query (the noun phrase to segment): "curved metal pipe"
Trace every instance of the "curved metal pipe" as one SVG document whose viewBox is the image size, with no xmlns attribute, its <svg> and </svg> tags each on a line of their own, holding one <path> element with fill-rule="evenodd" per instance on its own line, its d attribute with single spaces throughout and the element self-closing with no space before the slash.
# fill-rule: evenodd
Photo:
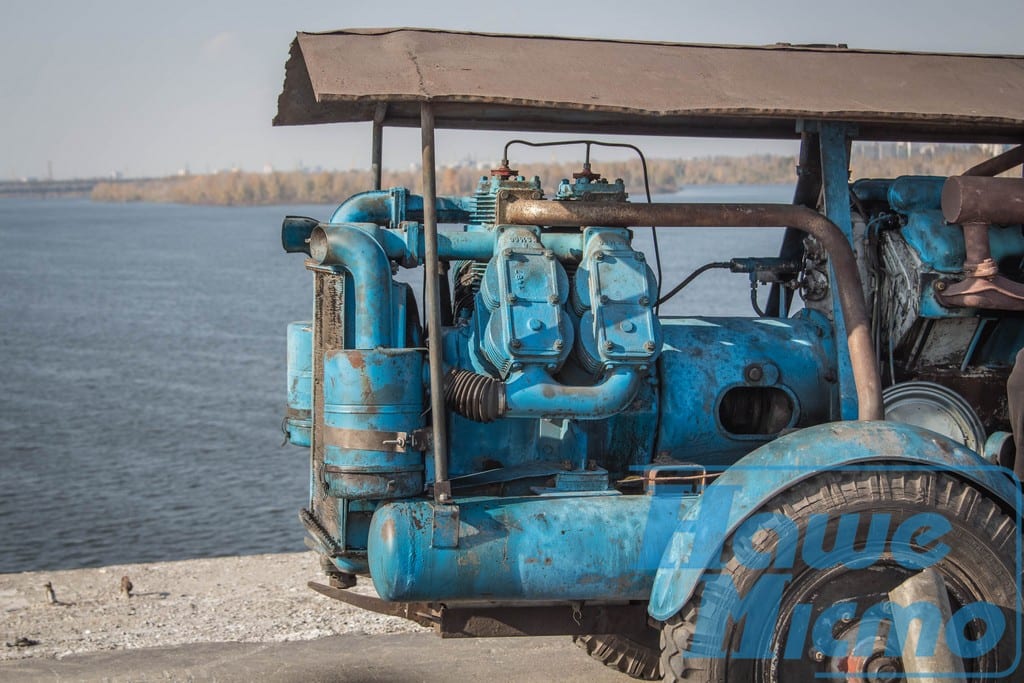
<svg viewBox="0 0 1024 683">
<path fill-rule="evenodd" d="M 567 386 L 556 382 L 540 367 L 532 366 L 505 382 L 505 417 L 602 419 L 623 411 L 635 397 L 642 379 L 637 369 L 627 368 L 613 369 L 599 384 L 592 386 Z"/>
<path fill-rule="evenodd" d="M 855 257 L 849 244 L 837 226 L 824 216 L 806 207 L 775 204 L 724 204 L 668 203 L 644 204 L 589 202 L 561 202 L 542 200 L 517 200 L 499 203 L 497 223 L 570 227 L 577 226 L 626 227 L 640 225 L 656 225 L 660 227 L 790 227 L 814 236 L 828 252 L 836 277 L 839 301 L 847 328 L 847 340 L 858 400 L 858 418 L 862 420 L 884 420 L 880 378 L 870 336 L 870 326 Z"/>
<path fill-rule="evenodd" d="M 961 175 L 966 176 L 996 176 L 1024 163 L 1024 145 L 1019 145 L 997 156 L 980 163 L 963 172 Z"/>
<path fill-rule="evenodd" d="M 334 211 L 329 222 L 334 223 L 372 223 L 383 226 L 397 227 L 404 220 L 424 222 L 424 209 L 425 201 L 422 195 L 408 194 L 403 190 L 400 194 L 391 190 L 374 190 L 359 193 L 348 198 Z M 472 217 L 460 204 L 457 197 L 435 197 L 434 208 L 437 223 L 469 223 Z"/>
<path fill-rule="evenodd" d="M 353 344 L 355 349 L 369 349 L 392 346 L 392 285 L 390 263 L 385 251 L 376 239 L 358 228 L 342 225 L 320 225 L 311 232 L 309 245 L 311 258 L 320 265 L 339 266 L 348 272 L 353 281 L 351 302 L 354 312 Z"/>
</svg>

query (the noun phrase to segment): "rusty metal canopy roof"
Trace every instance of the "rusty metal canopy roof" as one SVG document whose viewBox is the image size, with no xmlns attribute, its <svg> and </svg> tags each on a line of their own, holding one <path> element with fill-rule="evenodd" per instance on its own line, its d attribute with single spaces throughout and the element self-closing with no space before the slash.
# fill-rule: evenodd
<svg viewBox="0 0 1024 683">
<path fill-rule="evenodd" d="M 867 51 L 825 46 L 740 47 L 471 33 L 409 28 L 343 30 L 329 33 L 299 33 L 292 45 L 274 125 L 291 125 L 372 120 L 384 104 L 384 125 L 419 126 L 419 102 L 433 102 L 437 127 L 449 128 L 741 137 L 795 138 L 799 120 L 839 120 L 857 123 L 860 139 L 1017 142 L 1024 140 L 1024 56 L 961 55 Z"/>
</svg>

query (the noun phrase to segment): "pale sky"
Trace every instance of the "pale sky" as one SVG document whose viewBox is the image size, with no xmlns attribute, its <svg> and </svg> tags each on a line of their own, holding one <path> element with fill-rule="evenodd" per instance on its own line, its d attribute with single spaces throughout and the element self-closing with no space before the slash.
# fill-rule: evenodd
<svg viewBox="0 0 1024 683">
<path fill-rule="evenodd" d="M 49 161 L 57 178 L 107 175 L 116 170 L 131 176 L 171 174 L 186 166 L 196 173 L 231 167 L 260 171 L 267 164 L 282 170 L 318 166 L 342 169 L 369 166 L 369 123 L 288 128 L 271 128 L 289 44 L 296 32 L 358 27 L 409 26 L 486 31 L 706 43 L 846 43 L 856 48 L 989 53 L 1023 53 L 1024 0 L 980 0 L 970 5 L 939 0 L 860 0 L 841 3 L 830 0 L 710 0 L 561 2 L 525 0 L 503 3 L 489 1 L 305 0 L 298 2 L 179 0 L 158 3 L 145 0 L 4 0 L 0 15 L 0 179 L 46 176 Z M 742 141 L 669 141 L 641 137 L 640 142 L 650 157 L 791 150 L 787 142 L 753 147 Z M 437 161 L 444 163 L 470 157 L 487 161 L 500 156 L 500 144 L 509 135 L 439 131 Z M 385 167 L 402 167 L 419 159 L 418 131 L 389 128 L 385 133 Z"/>
</svg>

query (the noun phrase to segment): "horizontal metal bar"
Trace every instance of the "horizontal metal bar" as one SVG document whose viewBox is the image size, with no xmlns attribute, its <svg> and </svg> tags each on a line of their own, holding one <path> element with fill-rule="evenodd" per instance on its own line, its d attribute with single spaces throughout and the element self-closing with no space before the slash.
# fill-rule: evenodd
<svg viewBox="0 0 1024 683">
<path fill-rule="evenodd" d="M 358 608 L 377 613 L 404 618 L 415 622 L 423 626 L 432 627 L 437 625 L 437 620 L 431 616 L 431 607 L 425 603 L 395 602 L 388 602 L 374 596 L 365 595 L 353 592 L 349 589 L 344 589 L 328 586 L 314 582 L 308 582 L 307 586 L 313 590 L 327 597 L 341 601 Z"/>
<path fill-rule="evenodd" d="M 642 634 L 648 627 L 646 604 L 642 603 L 620 605 L 505 606 L 481 608 L 442 607 L 440 614 L 439 632 L 443 638 L 540 636 L 627 633 Z"/>
<path fill-rule="evenodd" d="M 641 602 L 609 605 L 590 605 L 579 603 L 532 605 L 477 605 L 449 606 L 418 602 L 388 602 L 379 598 L 309 581 L 308 587 L 321 594 L 361 609 L 410 620 L 423 626 L 432 627 L 444 638 L 506 637 L 603 634 L 641 634 L 649 628 L 646 604 Z"/>
</svg>

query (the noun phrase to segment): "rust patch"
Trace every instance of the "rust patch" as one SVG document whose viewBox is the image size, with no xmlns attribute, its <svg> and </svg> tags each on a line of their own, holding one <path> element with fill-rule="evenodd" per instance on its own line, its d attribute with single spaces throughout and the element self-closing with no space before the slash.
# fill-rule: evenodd
<svg viewBox="0 0 1024 683">
<path fill-rule="evenodd" d="M 385 543 L 390 544 L 394 541 L 396 533 L 395 530 L 395 520 L 389 517 L 382 526 L 381 533 L 381 538 Z"/>
</svg>

